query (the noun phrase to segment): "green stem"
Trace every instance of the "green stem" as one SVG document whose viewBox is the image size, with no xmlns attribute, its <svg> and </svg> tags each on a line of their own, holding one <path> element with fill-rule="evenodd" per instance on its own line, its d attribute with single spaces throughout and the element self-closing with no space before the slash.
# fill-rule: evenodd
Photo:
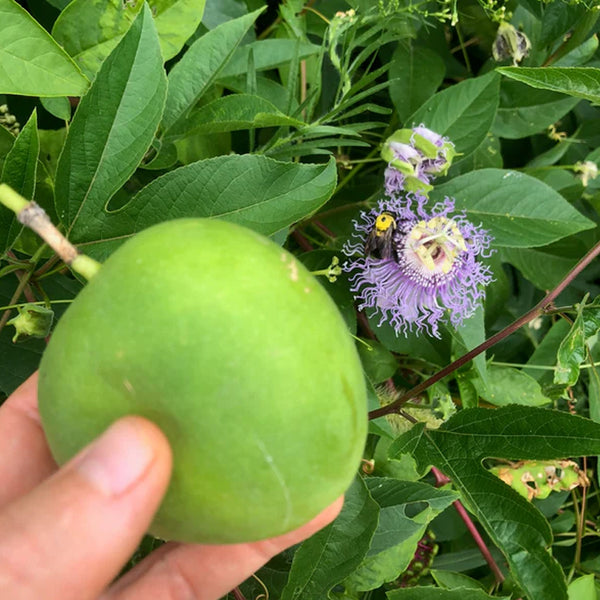
<svg viewBox="0 0 600 600">
<path fill-rule="evenodd" d="M 23 277 L 19 279 L 19 284 L 10 300 L 9 304 L 12 304 L 16 302 L 22 294 L 28 283 L 32 273 L 32 270 L 28 270 Z M 4 313 L 0 319 L 0 330 L 1 332 L 7 322 L 10 315 L 10 309 L 6 309 Z"/>
<path fill-rule="evenodd" d="M 58 230 L 51 222 L 44 210 L 36 203 L 25 199 L 6 184 L 0 184 L 0 202 L 16 214 L 17 220 L 37 233 L 60 257 L 74 272 L 79 274 L 89 281 L 101 267 L 100 263 L 87 256 L 80 253 Z"/>
<path fill-rule="evenodd" d="M 28 302 L 11 304 L 5 306 L 1 306 L 0 311 L 9 310 L 23 307 L 31 305 L 47 305 L 48 303 L 47 301 L 36 301 L 32 302 Z M 64 299 L 62 300 L 52 300 L 48 304 L 60 304 L 71 303 L 74 301 L 71 299 Z"/>
</svg>

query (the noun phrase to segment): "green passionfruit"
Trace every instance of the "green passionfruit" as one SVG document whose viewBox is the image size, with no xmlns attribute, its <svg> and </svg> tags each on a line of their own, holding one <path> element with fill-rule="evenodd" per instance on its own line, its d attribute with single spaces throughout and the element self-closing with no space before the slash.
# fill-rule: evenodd
<svg viewBox="0 0 600 600">
<path fill-rule="evenodd" d="M 41 362 L 39 385 L 40 412 L 51 449 L 59 464 L 66 461 L 122 415 L 137 414 L 154 421 L 168 437 L 174 454 L 173 478 L 150 531 L 160 538 L 202 543 L 236 543 L 280 535 L 308 521 L 346 490 L 356 471 L 363 449 L 367 427 L 365 383 L 354 343 L 333 301 L 307 270 L 290 253 L 253 231 L 220 220 L 184 219 L 159 224 L 140 233 L 119 248 L 88 283 L 58 323 Z"/>
</svg>

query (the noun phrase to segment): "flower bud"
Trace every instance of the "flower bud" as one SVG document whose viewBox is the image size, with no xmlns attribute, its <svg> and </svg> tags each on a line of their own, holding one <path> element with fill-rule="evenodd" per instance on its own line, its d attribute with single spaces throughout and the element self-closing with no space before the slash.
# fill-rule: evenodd
<svg viewBox="0 0 600 600">
<path fill-rule="evenodd" d="M 398 130 L 385 141 L 380 155 L 389 164 L 385 174 L 386 184 L 386 193 L 393 198 L 401 191 L 418 192 L 425 193 L 432 189 L 430 182 L 435 176 L 446 174 L 456 153 L 454 146 L 449 140 L 421 124 L 411 129 L 404 129 Z"/>
<path fill-rule="evenodd" d="M 595 179 L 598 175 L 598 168 L 595 162 L 591 161 L 577 162 L 574 169 L 578 174 L 577 176 L 581 181 L 584 187 L 588 187 L 589 181 Z"/>
<path fill-rule="evenodd" d="M 53 320 L 54 314 L 52 310 L 46 307 L 33 304 L 29 304 L 18 308 L 18 315 L 6 323 L 15 327 L 15 334 L 11 340 L 14 342 L 24 341 L 30 337 L 41 338 L 45 338 L 49 334 Z"/>
<path fill-rule="evenodd" d="M 496 37 L 492 49 L 493 58 L 498 62 L 511 58 L 515 66 L 523 60 L 528 54 L 531 48 L 531 44 L 528 38 L 524 33 L 519 31 L 512 25 L 506 22 L 502 22 L 498 28 Z"/>
</svg>

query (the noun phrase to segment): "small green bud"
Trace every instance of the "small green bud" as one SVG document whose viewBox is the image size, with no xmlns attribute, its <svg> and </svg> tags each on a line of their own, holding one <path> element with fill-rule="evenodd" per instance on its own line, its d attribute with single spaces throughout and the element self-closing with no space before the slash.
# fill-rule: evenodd
<svg viewBox="0 0 600 600">
<path fill-rule="evenodd" d="M 45 338 L 49 334 L 53 320 L 54 314 L 52 310 L 46 307 L 33 304 L 29 304 L 18 308 L 18 315 L 6 323 L 9 325 L 13 325 L 16 331 L 12 339 L 13 342 L 24 341 L 30 337 L 41 338 Z"/>
</svg>

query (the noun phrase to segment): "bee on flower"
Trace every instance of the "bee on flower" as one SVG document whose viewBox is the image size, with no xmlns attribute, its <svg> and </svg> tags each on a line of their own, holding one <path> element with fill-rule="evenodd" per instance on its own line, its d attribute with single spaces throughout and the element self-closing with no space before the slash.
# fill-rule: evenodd
<svg viewBox="0 0 600 600">
<path fill-rule="evenodd" d="M 398 334 L 412 332 L 440 337 L 440 323 L 447 323 L 458 328 L 481 304 L 485 295 L 484 288 L 493 280 L 490 268 L 478 262 L 478 257 L 490 257 L 492 239 L 488 232 L 468 221 L 463 213 L 454 214 L 454 200 L 448 198 L 427 209 L 427 197 L 417 194 L 380 200 L 377 207 L 367 212 L 362 212 L 359 219 L 354 222 L 355 230 L 353 236 L 344 246 L 343 251 L 349 258 L 342 267 L 348 272 L 352 291 L 359 304 L 359 309 L 366 309 L 379 317 L 379 325 L 389 322 Z"/>
</svg>

